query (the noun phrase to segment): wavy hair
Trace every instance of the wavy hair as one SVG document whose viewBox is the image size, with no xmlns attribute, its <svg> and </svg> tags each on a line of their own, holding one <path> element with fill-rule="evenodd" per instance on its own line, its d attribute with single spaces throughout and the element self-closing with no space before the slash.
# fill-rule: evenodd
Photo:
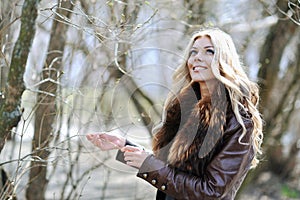
<svg viewBox="0 0 300 200">
<path fill-rule="evenodd" d="M 252 135 L 252 141 L 255 153 L 255 157 L 252 161 L 251 166 L 256 167 L 259 162 L 258 154 L 262 154 L 261 146 L 263 138 L 262 127 L 262 120 L 260 112 L 258 111 L 259 93 L 258 85 L 250 80 L 249 79 L 244 70 L 233 41 L 230 35 L 217 28 L 206 28 L 195 33 L 192 37 L 184 53 L 184 61 L 177 69 L 173 75 L 173 85 L 172 89 L 173 93 L 170 93 L 166 101 L 165 107 L 179 94 L 181 90 L 189 85 L 192 82 L 187 65 L 187 61 L 189 57 L 189 53 L 195 40 L 200 37 L 207 36 L 211 39 L 215 52 L 211 65 L 213 74 L 225 87 L 228 91 L 233 111 L 238 121 L 241 125 L 243 129 L 243 133 L 239 138 L 239 143 L 246 145 L 242 140 L 246 133 L 246 128 L 243 122 L 239 109 L 241 107 L 247 110 L 251 114 L 254 127 Z"/>
</svg>

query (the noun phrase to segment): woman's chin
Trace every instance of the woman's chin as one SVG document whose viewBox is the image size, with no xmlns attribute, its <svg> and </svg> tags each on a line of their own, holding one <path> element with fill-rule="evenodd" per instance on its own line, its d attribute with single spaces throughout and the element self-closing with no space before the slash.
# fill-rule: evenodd
<svg viewBox="0 0 300 200">
<path fill-rule="evenodd" d="M 195 82 L 201 82 L 206 81 L 202 78 L 198 77 L 192 77 L 192 81 Z"/>
</svg>

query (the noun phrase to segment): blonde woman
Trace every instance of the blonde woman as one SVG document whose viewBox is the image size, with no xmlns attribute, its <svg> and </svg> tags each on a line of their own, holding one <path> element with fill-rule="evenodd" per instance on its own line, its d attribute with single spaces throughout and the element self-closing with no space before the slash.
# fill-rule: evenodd
<svg viewBox="0 0 300 200">
<path fill-rule="evenodd" d="M 87 139 L 104 151 L 117 148 L 123 149 L 118 156 L 126 164 L 140 169 L 137 175 L 158 189 L 156 197 L 157 200 L 194 199 L 234 199 L 237 191 L 241 185 L 249 169 L 255 167 L 258 163 L 258 156 L 261 152 L 262 136 L 262 120 L 257 107 L 259 98 L 257 85 L 250 81 L 243 69 L 231 37 L 220 29 L 214 28 L 200 30 L 192 37 L 185 53 L 185 61 L 177 70 L 174 75 L 174 92 L 168 98 L 165 105 L 162 123 L 156 129 L 153 141 L 153 154 L 131 143 L 121 136 L 113 136 L 105 133 L 101 134 L 88 134 Z"/>
</svg>

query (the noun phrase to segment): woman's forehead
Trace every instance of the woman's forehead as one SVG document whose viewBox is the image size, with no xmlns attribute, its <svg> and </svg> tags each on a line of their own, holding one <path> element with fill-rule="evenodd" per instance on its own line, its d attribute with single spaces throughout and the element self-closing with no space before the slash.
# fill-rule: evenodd
<svg viewBox="0 0 300 200">
<path fill-rule="evenodd" d="M 193 47 L 213 47 L 213 45 L 211 41 L 210 37 L 206 36 L 199 36 L 201 37 L 197 37 L 194 42 L 192 46 Z"/>
</svg>

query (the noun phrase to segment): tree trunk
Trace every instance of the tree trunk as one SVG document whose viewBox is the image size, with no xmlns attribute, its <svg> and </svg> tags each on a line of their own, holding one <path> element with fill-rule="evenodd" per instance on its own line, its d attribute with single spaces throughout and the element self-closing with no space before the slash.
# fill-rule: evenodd
<svg viewBox="0 0 300 200">
<path fill-rule="evenodd" d="M 7 51 L 6 44 L 11 41 L 10 27 L 11 23 L 10 16 L 13 9 L 9 8 L 9 4 L 6 0 L 1 6 L 0 19 L 0 49 L 1 47 L 0 56 L 0 98 L 2 97 L 2 93 L 5 89 L 7 78 L 9 66 L 6 55 Z"/>
<path fill-rule="evenodd" d="M 5 89 L 2 98 L 0 98 L 0 154 L 3 148 L 7 137 L 10 133 L 11 129 L 17 125 L 22 113 L 20 109 L 21 97 L 25 88 L 23 80 L 23 75 L 25 71 L 25 67 L 30 49 L 35 33 L 35 22 L 37 15 L 37 6 L 40 1 L 34 0 L 25 0 L 23 6 L 22 10 L 21 27 L 18 40 L 17 41 L 14 48 L 10 67 Z"/>
<path fill-rule="evenodd" d="M 261 90 L 261 109 L 265 123 L 264 132 L 263 156 L 266 161 L 262 161 L 258 168 L 251 172 L 244 183 L 246 185 L 258 177 L 263 171 L 269 171 L 275 174 L 282 179 L 288 177 L 293 170 L 290 168 L 295 167 L 294 160 L 297 155 L 293 147 L 290 151 L 290 156 L 286 158 L 284 155 L 284 149 L 281 143 L 282 136 L 286 133 L 290 118 L 293 112 L 293 105 L 296 101 L 290 100 L 297 98 L 298 85 L 300 80 L 299 75 L 299 61 L 300 47 L 299 43 L 295 51 L 295 55 L 296 59 L 294 63 L 290 63 L 287 67 L 288 69 L 281 79 L 279 76 L 279 67 L 285 48 L 296 33 L 298 26 L 288 19 L 286 20 L 280 20 L 271 28 L 261 51 L 260 63 L 262 64 L 258 74 L 258 80 L 260 80 Z M 282 1 L 278 0 L 278 7 L 282 10 L 287 12 L 288 9 L 286 1 Z M 272 93 L 277 90 L 281 91 L 275 97 L 279 99 L 277 104 L 271 103 L 273 98 Z M 284 82 L 280 87 L 278 88 L 278 82 Z M 285 111 L 287 107 L 290 107 L 289 112 Z M 280 126 L 280 131 L 276 130 Z"/>
<path fill-rule="evenodd" d="M 58 19 L 61 20 L 60 16 L 65 16 L 68 18 L 73 5 L 68 1 L 62 1 L 60 5 L 64 9 L 57 8 L 56 12 L 59 13 L 54 20 L 50 40 L 50 44 L 48 50 L 49 53 L 46 59 L 46 64 L 43 69 L 42 74 L 42 81 L 39 87 L 39 91 L 37 100 L 37 108 L 35 114 L 34 137 L 32 141 L 32 150 L 34 159 L 31 163 L 30 171 L 29 184 L 26 193 L 27 199 L 34 200 L 34 199 L 39 200 L 46 199 L 44 197 L 48 181 L 46 176 L 47 172 L 47 167 L 48 157 L 50 153 L 50 143 L 53 137 L 54 132 L 53 127 L 56 114 L 56 98 L 57 82 L 59 81 L 60 71 L 64 47 L 65 47 L 66 39 L 67 25 L 58 21 Z"/>
<path fill-rule="evenodd" d="M 270 162 L 265 162 L 261 169 L 274 169 L 273 172 L 278 173 L 279 166 L 275 164 L 278 159 L 283 157 L 283 149 L 273 145 L 281 144 L 281 139 L 286 130 L 281 129 L 280 133 L 275 136 L 275 132 L 276 127 L 286 127 L 285 123 L 288 123 L 289 116 L 286 116 L 284 110 L 287 105 L 289 100 L 295 94 L 291 94 L 293 88 L 298 85 L 299 79 L 298 60 L 288 66 L 288 69 L 283 77 L 291 77 L 285 83 L 280 89 L 281 94 L 275 95 L 279 100 L 277 105 L 272 104 L 272 94 L 276 89 L 276 83 L 282 80 L 279 76 L 280 63 L 286 46 L 297 32 L 298 26 L 290 20 L 279 20 L 278 23 L 271 27 L 270 31 L 266 39 L 265 44 L 262 48 L 260 62 L 262 65 L 259 71 L 258 76 L 261 87 L 261 107 L 266 125 L 264 128 L 265 136 L 264 141 L 267 145 L 264 146 L 264 150 Z M 278 1 L 278 7 L 282 10 L 286 12 L 288 11 L 288 4 L 284 1 Z M 298 46 L 294 55 L 299 55 L 299 44 Z M 280 162 L 283 168 L 289 162 Z M 284 118 L 286 120 L 277 120 L 280 118 Z M 272 166 L 277 166 L 276 169 Z M 275 147 L 277 150 L 273 151 Z M 292 115 L 292 112 L 288 113 Z M 270 142 L 271 139 L 274 142 Z"/>
<path fill-rule="evenodd" d="M 7 79 L 6 78 L 6 71 L 1 69 L 1 78 L 0 111 L 0 154 L 3 148 L 12 128 L 17 126 L 18 123 L 22 114 L 20 107 L 21 103 L 21 98 L 25 88 L 23 80 L 23 75 L 25 71 L 25 67 L 30 49 L 35 33 L 35 23 L 37 16 L 37 8 L 39 1 L 35 0 L 25 0 L 22 8 L 21 27 L 18 39 L 15 45 L 13 50 L 11 63 L 8 74 Z M 13 191 L 9 179 L 6 175 L 5 171 L 1 168 L 1 185 L 0 183 L 1 198 L 5 199 L 11 196 Z M 1 30 L 6 27 L 2 27 Z"/>
<path fill-rule="evenodd" d="M 286 46 L 289 42 L 296 30 L 297 27 L 298 26 L 288 19 L 284 20 L 279 19 L 278 23 L 273 26 L 270 30 L 265 42 L 262 48 L 260 55 L 260 61 L 261 67 L 259 70 L 258 77 L 260 81 L 261 92 L 260 97 L 261 95 L 261 101 L 260 105 L 263 110 L 270 110 L 265 108 L 268 104 L 272 89 L 274 85 L 278 78 L 279 67 L 283 52 Z M 286 1 L 282 1 L 278 0 L 278 6 L 282 11 L 288 12 L 288 5 Z"/>
</svg>

